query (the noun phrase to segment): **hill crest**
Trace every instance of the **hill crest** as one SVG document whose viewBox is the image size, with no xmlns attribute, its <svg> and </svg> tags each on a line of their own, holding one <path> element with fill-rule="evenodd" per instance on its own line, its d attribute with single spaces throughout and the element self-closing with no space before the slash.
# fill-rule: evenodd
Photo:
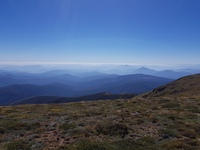
<svg viewBox="0 0 200 150">
<path fill-rule="evenodd" d="M 199 98 L 200 96 L 200 74 L 196 74 L 194 75 L 186 76 L 172 82 L 163 86 L 161 86 L 146 94 L 142 97 L 184 97 L 195 98 Z"/>
</svg>

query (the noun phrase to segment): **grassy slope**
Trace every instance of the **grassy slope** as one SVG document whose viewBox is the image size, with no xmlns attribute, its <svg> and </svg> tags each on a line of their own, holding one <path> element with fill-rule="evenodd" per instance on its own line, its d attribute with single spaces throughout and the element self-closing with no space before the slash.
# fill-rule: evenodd
<svg viewBox="0 0 200 150">
<path fill-rule="evenodd" d="M 123 149 L 130 150 L 144 150 L 148 149 L 157 150 L 155 149 L 164 150 L 180 149 L 197 150 L 200 146 L 200 99 L 184 99 L 178 98 L 174 99 L 154 98 L 149 99 L 136 98 L 129 100 L 103 101 L 82 102 L 64 104 L 36 105 L 26 105 L 10 107 L 0 107 L 0 149 L 49 149 L 90 150 L 119 150 Z"/>
<path fill-rule="evenodd" d="M 158 97 L 162 96 L 173 97 L 190 97 L 199 98 L 200 96 L 200 74 L 196 74 L 196 75 L 187 76 L 179 79 L 168 84 L 155 89 L 151 92 L 145 95 L 145 97 Z"/>
</svg>

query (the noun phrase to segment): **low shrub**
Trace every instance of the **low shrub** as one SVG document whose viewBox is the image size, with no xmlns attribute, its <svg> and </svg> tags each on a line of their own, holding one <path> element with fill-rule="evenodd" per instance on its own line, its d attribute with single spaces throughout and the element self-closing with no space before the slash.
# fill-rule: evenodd
<svg viewBox="0 0 200 150">
<path fill-rule="evenodd" d="M 5 128 L 4 127 L 0 127 L 0 134 L 4 134 L 5 132 Z"/>
<path fill-rule="evenodd" d="M 111 144 L 113 145 L 115 150 L 148 150 L 146 149 L 151 150 L 160 150 L 155 144 L 155 139 L 151 137 L 147 137 L 149 136 L 136 140 L 132 139 L 125 139 L 117 141 Z"/>
<path fill-rule="evenodd" d="M 166 135 L 164 136 L 169 138 L 172 137 L 176 137 L 178 133 L 176 133 L 178 132 L 174 129 L 164 128 L 166 129 L 163 129 L 159 131 L 161 135 Z"/>
<path fill-rule="evenodd" d="M 60 147 L 59 150 L 114 150 L 111 145 L 107 144 L 109 143 L 95 141 L 91 140 L 85 140 L 77 143 L 75 143 L 71 145 L 65 146 Z"/>
<path fill-rule="evenodd" d="M 172 140 L 174 141 L 169 141 L 159 146 L 162 148 L 165 148 L 165 150 L 180 150 L 178 149 L 183 150 L 199 150 L 199 147 L 194 145 L 191 145 L 192 143 L 191 144 L 186 142 L 187 141 L 176 140 Z"/>
<path fill-rule="evenodd" d="M 180 104 L 171 102 L 168 103 L 163 105 L 162 104 L 162 108 L 175 108 L 180 107 Z"/>
<path fill-rule="evenodd" d="M 126 125 L 117 123 L 113 123 L 109 122 L 111 123 L 98 124 L 98 126 L 97 124 L 95 128 L 98 134 L 108 135 L 113 136 L 118 136 L 122 138 L 126 137 L 124 136 L 128 134 L 128 127 Z"/>
<path fill-rule="evenodd" d="M 195 132 L 191 130 L 187 130 L 185 131 L 184 131 L 181 133 L 182 135 L 192 139 L 196 139 L 198 134 Z"/>
<path fill-rule="evenodd" d="M 91 141 L 87 140 L 89 141 L 85 141 L 81 142 L 78 144 L 76 149 L 79 150 L 110 150 L 109 146 L 105 143 L 101 142 Z"/>
<path fill-rule="evenodd" d="M 71 123 L 63 123 L 65 124 L 61 124 L 59 127 L 59 129 L 61 129 L 65 131 L 76 128 L 76 125 Z"/>
<path fill-rule="evenodd" d="M 30 150 L 31 149 L 30 145 L 25 141 L 19 140 L 17 141 L 13 141 L 8 143 L 3 147 L 7 150 Z"/>
<path fill-rule="evenodd" d="M 2 129 L 3 127 L 5 131 L 10 131 L 8 132 L 15 130 L 33 130 L 39 128 L 41 126 L 39 122 L 27 123 L 29 122 L 20 122 L 16 120 L 17 121 L 13 120 L 8 120 L 1 123 L 2 128 L 1 126 Z"/>
</svg>

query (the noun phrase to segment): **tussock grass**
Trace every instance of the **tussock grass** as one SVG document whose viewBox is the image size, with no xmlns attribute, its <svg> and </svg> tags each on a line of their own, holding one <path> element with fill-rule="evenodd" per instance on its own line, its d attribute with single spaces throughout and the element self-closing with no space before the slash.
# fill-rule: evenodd
<svg viewBox="0 0 200 150">
<path fill-rule="evenodd" d="M 63 104 L 37 105 L 27 105 L 8 107 L 0 107 L 0 148 L 3 149 L 24 149 L 57 149 L 80 150 L 80 149 L 95 150 L 119 150 L 123 149 L 130 150 L 144 150 L 148 149 L 157 150 L 155 149 L 164 150 L 179 149 L 198 150 L 200 143 L 200 126 L 199 111 L 200 107 L 199 103 L 200 99 L 180 98 L 161 98 L 136 98 L 128 100 L 116 100 L 83 102 Z"/>
</svg>

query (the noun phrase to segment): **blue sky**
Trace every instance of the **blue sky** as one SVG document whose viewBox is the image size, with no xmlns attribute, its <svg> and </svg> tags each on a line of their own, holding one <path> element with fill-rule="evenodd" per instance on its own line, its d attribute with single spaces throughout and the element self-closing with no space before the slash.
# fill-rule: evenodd
<svg viewBox="0 0 200 150">
<path fill-rule="evenodd" d="M 115 63 L 143 65 L 143 64 L 164 65 L 200 64 L 200 0 L 0 0 L 0 63 L 6 63 L 10 62 L 14 63 L 25 62 L 46 63 L 50 62 L 55 63 Z"/>
</svg>

